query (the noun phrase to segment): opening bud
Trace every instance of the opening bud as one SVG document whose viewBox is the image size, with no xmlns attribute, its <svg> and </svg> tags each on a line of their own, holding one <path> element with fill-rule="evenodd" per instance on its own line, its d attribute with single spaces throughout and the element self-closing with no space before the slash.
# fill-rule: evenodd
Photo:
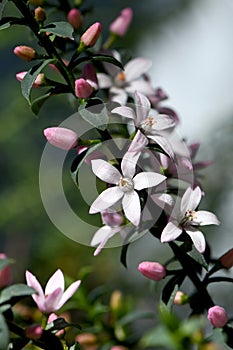
<svg viewBox="0 0 233 350">
<path fill-rule="evenodd" d="M 26 328 L 25 331 L 25 335 L 28 339 L 35 340 L 39 340 L 41 338 L 43 331 L 43 330 L 41 326 L 37 324 L 33 325 L 31 325 Z"/>
<path fill-rule="evenodd" d="M 144 276 L 148 278 L 156 281 L 160 281 L 162 279 L 166 277 L 166 267 L 157 262 L 143 262 L 139 264 L 138 269 Z"/>
<path fill-rule="evenodd" d="M 81 50 L 86 47 L 93 47 L 97 41 L 100 35 L 102 28 L 102 27 L 101 23 L 97 22 L 96 22 L 87 29 L 81 37 L 80 40 L 80 45 L 78 50 Z"/>
<path fill-rule="evenodd" d="M 121 37 L 123 37 L 126 33 L 131 23 L 133 15 L 133 12 L 131 8 L 126 8 L 122 10 L 120 14 L 111 24 L 109 30 L 110 28 L 110 32 Z"/>
<path fill-rule="evenodd" d="M 189 298 L 186 294 L 181 291 L 177 291 L 177 292 L 174 299 L 174 304 L 177 305 L 183 305 L 187 303 L 189 299 Z"/>
<path fill-rule="evenodd" d="M 15 55 L 24 60 L 29 62 L 30 61 L 34 59 L 36 55 L 36 53 L 34 49 L 28 46 L 20 45 L 22 46 L 19 46 L 15 47 L 14 52 Z"/>
<path fill-rule="evenodd" d="M 44 73 L 39 73 L 33 84 L 33 88 L 37 88 L 42 87 L 47 85 L 47 83 Z M 16 77 L 19 82 L 23 82 L 22 81 L 27 73 L 25 70 L 24 72 L 20 72 L 16 74 Z"/>
<path fill-rule="evenodd" d="M 60 148 L 64 150 L 69 150 L 77 146 L 78 138 L 78 137 L 77 133 L 72 130 L 66 128 L 58 127 L 52 127 L 44 130 L 44 134 L 48 142 L 54 146 Z"/>
<path fill-rule="evenodd" d="M 92 93 L 94 89 L 93 88 L 84 78 L 80 78 L 75 81 L 75 93 L 76 97 L 84 99 L 87 99 Z"/>
<path fill-rule="evenodd" d="M 212 306 L 208 311 L 208 315 L 207 317 L 210 322 L 213 326 L 217 328 L 221 328 L 225 326 L 228 321 L 228 316 L 224 308 L 223 308 L 219 306 Z"/>
<path fill-rule="evenodd" d="M 68 22 L 72 25 L 75 30 L 79 29 L 82 25 L 83 21 L 82 15 L 80 10 L 76 8 L 74 8 L 70 10 L 67 16 L 67 18 Z"/>
</svg>

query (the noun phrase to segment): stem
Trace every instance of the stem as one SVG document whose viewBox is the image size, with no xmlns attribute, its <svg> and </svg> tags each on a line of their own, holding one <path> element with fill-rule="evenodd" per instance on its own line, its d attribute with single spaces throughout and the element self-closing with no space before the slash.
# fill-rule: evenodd
<svg viewBox="0 0 233 350">
<path fill-rule="evenodd" d="M 206 284 L 217 282 L 228 282 L 233 283 L 233 278 L 227 277 L 211 277 L 213 278 L 209 278 L 206 282 Z"/>
<path fill-rule="evenodd" d="M 71 91 L 74 95 L 74 83 L 75 79 L 73 75 L 67 68 L 63 62 L 61 58 L 53 44 L 45 33 L 40 33 L 40 28 L 38 24 L 34 18 L 30 10 L 26 4 L 21 0 L 12 0 L 24 17 L 30 28 L 39 41 L 46 51 L 49 56 L 49 57 L 54 58 L 56 62 L 55 63 L 57 67 L 67 83 L 70 88 Z"/>
<path fill-rule="evenodd" d="M 195 271 L 193 268 L 193 265 L 191 260 L 180 247 L 173 242 L 170 242 L 169 244 L 174 254 L 179 261 L 187 275 L 193 283 L 202 299 L 204 302 L 205 307 L 207 310 L 211 307 L 215 305 L 206 288 L 202 281 L 200 280 Z"/>
</svg>

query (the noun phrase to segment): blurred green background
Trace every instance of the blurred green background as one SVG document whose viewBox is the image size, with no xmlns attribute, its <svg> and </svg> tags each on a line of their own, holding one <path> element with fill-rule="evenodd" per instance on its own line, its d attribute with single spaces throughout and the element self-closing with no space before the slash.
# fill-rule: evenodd
<svg viewBox="0 0 233 350">
<path fill-rule="evenodd" d="M 124 7 L 131 6 L 134 11 L 134 18 L 131 28 L 125 38 L 117 44 L 124 46 L 135 56 L 143 56 L 153 59 L 151 74 L 154 85 L 163 87 L 170 97 L 168 104 L 178 112 L 181 119 L 180 134 L 192 141 L 201 141 L 201 147 L 198 159 L 214 159 L 214 165 L 204 171 L 203 185 L 207 195 L 203 202 L 203 206 L 216 212 L 222 222 L 221 227 L 206 229 L 205 232 L 216 255 L 220 255 L 233 246 L 233 238 L 231 220 L 233 209 L 232 175 L 233 127 L 232 117 L 233 113 L 232 33 L 233 29 L 233 7 L 231 1 L 205 0 L 185 0 L 105 1 L 89 1 L 85 4 L 94 5 L 94 9 L 87 19 L 91 23 L 97 20 L 103 23 L 106 32 L 110 23 Z M 15 78 L 15 73 L 28 69 L 29 65 L 13 55 L 13 47 L 23 44 L 32 45 L 33 39 L 28 30 L 20 27 L 13 27 L 0 33 L 0 45 L 1 49 L 0 62 L 1 90 L 0 107 L 1 123 L 0 134 L 1 154 L 0 158 L 1 168 L 0 183 L 1 187 L 0 206 L 0 250 L 17 261 L 13 268 L 15 281 L 23 281 L 25 269 L 31 270 L 43 283 L 59 267 L 70 277 L 75 278 L 79 270 L 88 264 L 94 269 L 88 281 L 90 288 L 103 283 L 111 289 L 119 288 L 127 293 L 146 292 L 148 282 L 138 274 L 136 267 L 140 261 L 149 260 L 164 262 L 169 255 L 169 249 L 147 235 L 135 242 L 129 249 L 127 270 L 119 264 L 120 248 L 105 249 L 98 257 L 93 257 L 94 249 L 77 243 L 69 239 L 56 229 L 48 217 L 41 201 L 39 187 L 39 171 L 40 159 L 46 142 L 42 132 L 45 127 L 58 125 L 74 112 L 66 96 L 55 97 L 46 103 L 36 119 L 21 94 L 20 84 Z M 75 187 L 67 170 L 64 175 L 68 190 L 75 196 Z M 217 299 L 223 296 L 217 288 L 214 292 Z M 229 288 L 225 296 L 226 303 L 230 295 Z"/>
</svg>

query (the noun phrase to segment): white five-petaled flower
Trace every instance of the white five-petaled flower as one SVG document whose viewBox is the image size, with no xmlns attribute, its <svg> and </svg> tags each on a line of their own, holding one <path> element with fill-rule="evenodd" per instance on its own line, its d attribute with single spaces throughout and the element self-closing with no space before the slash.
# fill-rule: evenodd
<svg viewBox="0 0 233 350">
<path fill-rule="evenodd" d="M 92 214 L 101 212 L 111 207 L 120 200 L 122 200 L 122 207 L 126 217 L 133 225 L 138 226 L 140 221 L 141 213 L 141 208 L 139 196 L 136 190 L 140 190 L 158 185 L 166 179 L 166 177 L 160 174 L 153 172 L 141 172 L 135 175 L 136 165 L 141 152 L 128 152 L 124 156 L 121 163 L 122 174 L 113 166 L 104 160 L 98 159 L 92 161 L 92 169 L 95 175 L 104 181 L 110 184 L 115 185 L 103 191 L 92 204 L 89 212 Z"/>
<path fill-rule="evenodd" d="M 58 310 L 65 304 L 68 299 L 72 297 L 77 290 L 81 282 L 80 280 L 76 281 L 70 285 L 64 293 L 64 277 L 62 272 L 59 268 L 51 277 L 47 283 L 44 293 L 41 285 L 37 279 L 33 274 L 26 270 L 26 277 L 27 285 L 33 288 L 36 292 L 36 294 L 33 294 L 32 297 L 37 305 L 39 310 L 45 313 L 49 313 L 54 312 Z"/>
<path fill-rule="evenodd" d="M 166 115 L 159 114 L 152 116 L 152 112 L 150 103 L 146 96 L 136 90 L 135 95 L 135 100 L 136 112 L 131 108 L 127 106 L 122 106 L 114 108 L 111 112 L 116 113 L 122 116 L 133 120 L 136 127 L 140 129 L 148 138 L 155 142 L 172 158 L 174 157 L 174 152 L 170 142 L 169 143 L 168 137 L 169 133 L 173 130 L 176 124 L 174 120 L 170 117 Z"/>
<path fill-rule="evenodd" d="M 143 92 L 147 96 L 154 94 L 154 89 L 149 81 L 142 78 L 143 74 L 151 67 L 151 61 L 145 58 L 140 57 L 131 60 L 126 64 L 123 71 L 119 68 L 112 64 L 106 63 L 104 65 L 106 70 L 108 74 L 102 73 L 97 73 L 97 76 L 100 88 L 109 88 L 110 97 L 111 101 L 119 102 L 122 106 L 126 104 L 128 95 L 133 95 L 135 91 L 139 91 Z M 114 57 L 120 61 L 120 56 L 115 50 L 113 53 Z"/>
<path fill-rule="evenodd" d="M 180 236 L 184 230 L 190 237 L 194 245 L 199 252 L 203 253 L 205 249 L 205 239 L 203 233 L 196 227 L 214 224 L 215 225 L 219 225 L 220 223 L 216 215 L 208 211 L 195 211 L 201 199 L 201 189 L 197 186 L 193 191 L 190 186 L 185 192 L 180 202 L 180 206 L 175 206 L 171 216 L 170 220 L 164 229 L 161 236 L 161 242 L 168 242 L 174 240 Z"/>
</svg>

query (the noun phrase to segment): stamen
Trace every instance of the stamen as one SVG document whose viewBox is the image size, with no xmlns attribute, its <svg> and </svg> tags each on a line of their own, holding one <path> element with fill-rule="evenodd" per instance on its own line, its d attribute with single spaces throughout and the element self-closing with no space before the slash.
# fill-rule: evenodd
<svg viewBox="0 0 233 350">
<path fill-rule="evenodd" d="M 123 192 L 128 192 L 133 190 L 134 189 L 134 185 L 133 180 L 125 177 L 122 177 L 119 182 L 118 185 Z"/>
</svg>

